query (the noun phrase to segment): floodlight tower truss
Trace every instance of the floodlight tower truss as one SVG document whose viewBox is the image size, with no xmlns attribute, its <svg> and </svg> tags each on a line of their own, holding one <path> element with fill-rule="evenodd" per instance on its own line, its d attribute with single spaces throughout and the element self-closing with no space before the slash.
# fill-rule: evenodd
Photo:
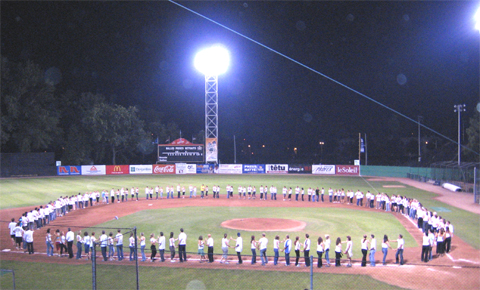
<svg viewBox="0 0 480 290">
<path fill-rule="evenodd" d="M 205 75 L 205 138 L 216 138 L 218 143 L 218 75 Z"/>
</svg>

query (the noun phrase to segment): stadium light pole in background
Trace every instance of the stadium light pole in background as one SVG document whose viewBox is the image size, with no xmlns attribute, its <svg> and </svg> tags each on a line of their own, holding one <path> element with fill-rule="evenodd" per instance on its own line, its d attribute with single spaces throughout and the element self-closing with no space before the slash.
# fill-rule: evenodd
<svg viewBox="0 0 480 290">
<path fill-rule="evenodd" d="M 230 57 L 228 50 L 221 45 L 214 45 L 197 53 L 194 60 L 194 65 L 196 69 L 205 75 L 205 134 L 206 162 L 218 163 L 218 75 L 225 73 L 229 67 Z"/>
<path fill-rule="evenodd" d="M 420 164 L 421 160 L 421 138 L 420 131 L 421 127 L 420 125 L 423 118 L 422 116 L 418 116 L 418 161 Z"/>
<path fill-rule="evenodd" d="M 454 112 L 457 112 L 458 114 L 458 166 L 460 166 L 461 162 L 461 126 L 460 128 L 461 120 L 461 112 L 467 111 L 466 110 L 466 105 L 464 104 L 460 104 L 458 105 L 454 105 Z"/>
<path fill-rule="evenodd" d="M 322 165 L 323 159 L 323 147 L 325 143 L 322 141 L 320 141 L 319 144 L 321 148 L 321 155 L 320 162 Z"/>
</svg>

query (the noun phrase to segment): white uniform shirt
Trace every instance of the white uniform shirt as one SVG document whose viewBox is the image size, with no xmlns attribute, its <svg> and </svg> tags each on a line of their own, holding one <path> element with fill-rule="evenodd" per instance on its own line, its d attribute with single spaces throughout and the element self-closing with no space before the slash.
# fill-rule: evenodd
<svg viewBox="0 0 480 290">
<path fill-rule="evenodd" d="M 236 242 L 235 251 L 238 252 L 242 252 L 243 248 L 243 241 L 242 237 L 237 237 Z"/>
</svg>

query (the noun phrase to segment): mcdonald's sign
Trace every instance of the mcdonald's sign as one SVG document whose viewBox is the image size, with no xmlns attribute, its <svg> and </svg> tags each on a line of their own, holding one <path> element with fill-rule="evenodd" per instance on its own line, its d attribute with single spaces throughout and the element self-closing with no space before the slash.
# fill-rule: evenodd
<svg viewBox="0 0 480 290">
<path fill-rule="evenodd" d="M 129 165 L 107 165 L 106 168 L 106 174 L 109 175 L 118 175 L 129 174 Z"/>
</svg>

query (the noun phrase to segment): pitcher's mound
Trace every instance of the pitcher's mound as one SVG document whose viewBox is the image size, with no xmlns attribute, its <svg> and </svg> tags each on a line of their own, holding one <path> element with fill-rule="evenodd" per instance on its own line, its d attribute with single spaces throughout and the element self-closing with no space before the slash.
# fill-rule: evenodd
<svg viewBox="0 0 480 290">
<path fill-rule="evenodd" d="M 243 219 L 233 219 L 222 222 L 220 226 L 231 229 L 235 229 L 249 231 L 300 231 L 306 226 L 306 222 L 288 219 L 270 218 L 245 218 Z"/>
</svg>

